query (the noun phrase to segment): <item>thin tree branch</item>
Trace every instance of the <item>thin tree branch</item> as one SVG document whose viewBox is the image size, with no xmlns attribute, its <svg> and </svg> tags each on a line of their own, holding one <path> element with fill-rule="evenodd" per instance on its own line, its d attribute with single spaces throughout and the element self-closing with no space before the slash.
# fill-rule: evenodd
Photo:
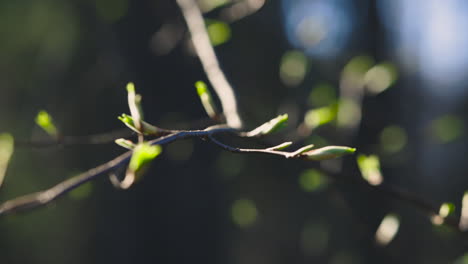
<svg viewBox="0 0 468 264">
<path fill-rule="evenodd" d="M 439 215 L 440 206 L 430 202 L 421 197 L 393 185 L 386 183 L 378 185 L 371 185 L 364 181 L 359 181 L 355 178 L 347 178 L 339 177 L 336 175 L 329 175 L 334 179 L 357 185 L 364 185 L 377 193 L 391 198 L 396 199 L 411 205 L 420 210 L 430 217 Z M 302 159 L 306 158 L 305 155 L 301 155 L 300 150 L 295 152 L 278 151 L 266 149 L 246 149 L 233 147 L 225 144 L 214 138 L 212 134 L 208 138 L 209 138 L 212 143 L 225 150 L 235 153 L 256 153 L 280 156 L 287 158 L 291 158 Z M 443 219 L 443 223 L 453 228 L 463 235 L 468 235 L 468 232 L 460 230 L 459 225 L 459 220 L 451 215 Z"/>
<path fill-rule="evenodd" d="M 113 143 L 116 139 L 120 138 L 129 137 L 133 134 L 130 130 L 126 129 L 120 129 L 114 131 L 98 134 L 86 136 L 66 136 L 60 137 L 56 139 L 52 139 L 39 141 L 35 140 L 15 140 L 15 147 L 23 147 L 42 148 L 62 146 L 81 145 L 95 145 Z"/>
<path fill-rule="evenodd" d="M 94 179 L 99 176 L 107 173 L 127 163 L 132 155 L 132 151 L 128 151 L 112 160 L 62 182 L 46 190 L 26 195 L 7 201 L 0 205 L 0 216 L 16 212 L 43 206 L 51 202 L 85 183 Z M 234 132 L 234 129 L 224 126 L 214 126 L 204 130 L 186 131 L 180 131 L 148 142 L 153 145 L 162 145 L 167 144 L 179 139 L 194 137 L 206 137 L 216 133 L 225 133 Z"/>
<path fill-rule="evenodd" d="M 131 158 L 132 151 L 129 151 L 108 162 L 62 182 L 49 189 L 39 192 L 26 195 L 7 201 L 0 205 L 0 216 L 20 211 L 31 209 L 48 204 L 49 203 L 85 183 L 94 179 L 98 176 L 108 172 L 124 164 Z"/>
<path fill-rule="evenodd" d="M 69 179 L 43 191 L 23 196 L 7 201 L 0 205 L 0 216 L 30 209 L 46 205 L 60 197 L 85 183 L 95 179 L 99 176 L 107 174 L 127 163 L 132 155 L 132 151 L 128 151 L 108 162 Z M 214 136 L 220 134 L 230 133 L 238 136 L 243 133 L 224 125 L 216 125 L 203 130 L 178 131 L 148 142 L 152 145 L 165 145 L 177 140 L 188 138 L 198 138 L 207 139 L 218 147 L 231 152 L 248 154 L 255 153 L 273 155 L 279 156 L 288 159 L 292 158 L 297 159 L 305 159 L 308 157 L 303 154 L 304 149 L 310 148 L 310 145 L 293 152 L 275 150 L 274 148 L 260 149 L 248 149 L 232 147 L 217 140 Z M 415 207 L 427 214 L 430 217 L 437 215 L 440 207 L 418 196 L 392 185 L 384 184 L 373 186 L 364 181 L 359 181 L 355 178 L 345 178 L 335 175 L 331 175 L 334 179 L 343 181 L 357 185 L 364 185 L 379 194 L 402 201 Z M 452 227 L 463 235 L 468 233 L 460 230 L 458 224 L 458 219 L 452 217 L 444 218 L 444 224 Z"/>
<path fill-rule="evenodd" d="M 177 1 L 192 37 L 192 41 L 196 52 L 202 64 L 204 70 L 215 91 L 220 99 L 225 117 L 228 125 L 233 128 L 242 128 L 242 122 L 239 114 L 234 90 L 227 80 L 220 66 L 214 50 L 212 46 L 207 32 L 202 14 L 198 6 L 194 0 L 177 0 Z"/>
<path fill-rule="evenodd" d="M 246 149 L 233 147 L 225 144 L 215 139 L 213 135 L 208 136 L 208 137 L 212 143 L 223 149 L 231 152 L 240 153 L 254 153 L 265 154 L 281 156 L 287 159 L 292 158 L 302 159 L 306 157 L 305 155 L 302 155 L 300 149 L 297 151 L 293 152 L 289 152 L 269 149 Z"/>
</svg>

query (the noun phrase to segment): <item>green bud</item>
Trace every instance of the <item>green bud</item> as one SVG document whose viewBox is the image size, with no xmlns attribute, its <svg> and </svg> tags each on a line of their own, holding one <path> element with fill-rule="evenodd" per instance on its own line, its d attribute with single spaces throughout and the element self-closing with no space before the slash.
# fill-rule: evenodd
<svg viewBox="0 0 468 264">
<path fill-rule="evenodd" d="M 135 145 L 133 142 L 127 139 L 121 138 L 118 139 L 117 140 L 116 138 L 115 143 L 118 145 L 130 150 L 133 149 L 134 149 Z"/>
<path fill-rule="evenodd" d="M 213 101 L 212 96 L 206 84 L 202 81 L 197 81 L 195 84 L 196 90 L 197 88 L 197 93 L 199 96 L 203 106 L 206 112 L 210 118 L 214 118 L 217 114 L 216 108 Z"/>
<path fill-rule="evenodd" d="M 321 148 L 317 149 L 308 151 L 309 152 L 302 153 L 302 155 L 306 156 L 308 159 L 317 161 L 331 159 L 354 153 L 357 149 L 343 146 L 328 146 Z"/>
<path fill-rule="evenodd" d="M 255 129 L 251 131 L 246 133 L 247 138 L 248 137 L 255 137 L 265 135 L 276 132 L 277 131 L 283 128 L 287 125 L 288 118 L 288 114 L 283 114 L 263 124 Z"/>
</svg>

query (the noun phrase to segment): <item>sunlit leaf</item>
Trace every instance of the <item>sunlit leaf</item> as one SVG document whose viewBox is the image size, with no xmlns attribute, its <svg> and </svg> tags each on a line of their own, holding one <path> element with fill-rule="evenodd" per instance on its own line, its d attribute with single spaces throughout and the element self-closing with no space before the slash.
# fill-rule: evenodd
<svg viewBox="0 0 468 264">
<path fill-rule="evenodd" d="M 137 94 L 136 94 L 134 85 L 132 82 L 128 83 L 126 87 L 128 94 L 128 103 L 132 119 L 133 119 L 133 124 L 136 129 L 135 131 L 141 134 L 143 118 L 143 113 L 141 105 L 141 99 L 142 101 L 141 95 Z"/>
<path fill-rule="evenodd" d="M 399 225 L 400 225 L 399 219 L 396 215 L 392 214 L 387 214 L 383 219 L 381 223 L 376 232 L 375 237 L 376 241 L 379 245 L 384 246 L 388 244 L 393 240 L 399 229 Z"/>
<path fill-rule="evenodd" d="M 129 165 L 129 170 L 130 170 L 136 173 L 142 168 L 146 165 L 148 164 L 154 159 L 161 153 L 162 149 L 159 145 L 150 145 L 147 143 L 142 143 L 137 145 L 134 149 Z"/>
<path fill-rule="evenodd" d="M 308 159 L 317 161 L 331 159 L 354 153 L 357 149 L 343 146 L 328 146 L 322 148 L 311 150 L 301 154 L 307 157 Z"/>
<path fill-rule="evenodd" d="M 130 150 L 134 148 L 135 146 L 135 144 L 131 141 L 127 139 L 121 138 L 118 139 L 117 140 L 116 138 L 115 143 L 118 145 Z"/>
<path fill-rule="evenodd" d="M 4 133 L 0 135 L 0 188 L 4 180 L 6 172 L 9 162 L 14 150 L 14 139 L 10 134 Z"/>
<path fill-rule="evenodd" d="M 217 113 L 216 108 L 213 101 L 212 96 L 207 86 L 204 82 L 198 80 L 195 84 L 196 89 L 201 101 L 204 108 L 209 117 L 214 118 L 216 117 Z"/>
<path fill-rule="evenodd" d="M 233 203 L 231 210 L 232 219 L 235 224 L 242 228 L 246 228 L 251 226 L 254 224 L 258 217 L 258 212 L 256 206 L 254 202 L 248 199 L 239 199 Z"/>
<path fill-rule="evenodd" d="M 265 135 L 276 132 L 277 131 L 285 127 L 287 123 L 288 119 L 288 115 L 287 114 L 283 114 L 267 122 L 262 125 L 251 131 L 246 133 L 246 136 L 251 137 L 253 137 Z"/>
<path fill-rule="evenodd" d="M 140 131 L 136 128 L 132 117 L 126 114 L 123 114 L 117 118 L 121 121 L 128 127 L 134 131 L 140 133 Z M 142 124 L 142 128 L 143 134 L 151 135 L 152 134 L 157 134 L 161 132 L 161 130 L 157 127 L 151 125 L 146 122 L 142 121 L 141 124 Z"/>
<path fill-rule="evenodd" d="M 296 157 L 303 154 L 304 153 L 308 151 L 309 151 L 314 148 L 314 145 L 313 144 L 309 144 L 309 145 L 304 146 L 291 153 L 290 152 L 290 157 Z"/>
<path fill-rule="evenodd" d="M 369 184 L 374 185 L 378 185 L 382 183 L 383 182 L 383 178 L 380 167 L 380 162 L 378 157 L 374 155 L 370 155 L 368 156 L 361 154 L 357 157 L 358 168 L 359 167 L 362 176 Z"/>
<path fill-rule="evenodd" d="M 36 124 L 39 126 L 51 136 L 52 136 L 56 137 L 58 133 L 55 125 L 54 124 L 52 117 L 49 114 L 49 113 L 44 110 L 40 110 L 35 119 Z"/>
<path fill-rule="evenodd" d="M 268 148 L 267 150 L 281 150 L 286 148 L 292 145 L 294 143 L 292 142 L 286 142 L 279 144 L 279 145 Z"/>
<path fill-rule="evenodd" d="M 135 181 L 139 179 L 144 173 L 149 166 L 150 162 L 154 159 L 160 154 L 162 150 L 160 146 L 156 145 L 152 146 L 146 142 L 140 143 L 134 148 L 131 159 L 129 165 L 125 174 L 125 178 L 121 181 L 118 180 L 114 173 L 110 175 L 110 179 L 113 185 L 121 189 L 127 189 L 133 185 Z"/>
</svg>

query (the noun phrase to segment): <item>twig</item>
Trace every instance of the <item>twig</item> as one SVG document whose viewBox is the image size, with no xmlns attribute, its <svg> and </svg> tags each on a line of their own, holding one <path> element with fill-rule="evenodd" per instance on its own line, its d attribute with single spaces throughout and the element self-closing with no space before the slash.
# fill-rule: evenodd
<svg viewBox="0 0 468 264">
<path fill-rule="evenodd" d="M 107 173 L 127 163 L 132 155 L 132 151 L 129 151 L 108 162 L 62 182 L 46 190 L 23 196 L 7 201 L 0 205 L 0 216 L 11 213 L 24 210 L 31 209 L 48 204 L 58 198 L 87 182 L 92 180 L 99 176 Z M 216 133 L 226 133 L 235 131 L 234 129 L 223 126 L 214 126 L 204 130 L 186 131 L 180 131 L 148 142 L 153 145 L 157 144 L 162 145 L 167 144 L 179 139 L 194 137 L 206 137 Z"/>
<path fill-rule="evenodd" d="M 49 189 L 39 192 L 26 195 L 7 201 L 0 205 L 0 216 L 11 213 L 35 208 L 41 206 L 43 206 L 87 182 L 93 180 L 94 178 L 122 165 L 130 159 L 132 152 L 128 151 L 110 161 L 60 183 Z"/>
<path fill-rule="evenodd" d="M 133 134 L 130 130 L 126 129 L 121 129 L 106 133 L 92 135 L 86 136 L 66 136 L 55 139 L 52 139 L 40 141 L 30 140 L 31 141 L 23 140 L 15 140 L 15 147 L 22 147 L 43 148 L 60 146 L 83 145 L 95 145 L 113 143 L 116 139 L 125 137 L 129 137 Z"/>
<path fill-rule="evenodd" d="M 439 209 L 440 207 L 416 195 L 405 190 L 401 189 L 396 186 L 385 183 L 377 186 L 368 184 L 366 181 L 359 181 L 354 178 L 348 178 L 339 177 L 336 175 L 330 175 L 334 179 L 358 185 L 365 185 L 372 190 L 380 194 L 408 203 L 422 211 L 430 217 L 432 217 L 439 214 Z M 236 153 L 257 153 L 281 156 L 285 158 L 292 158 L 303 159 L 304 156 L 295 154 L 295 152 L 289 152 L 264 149 L 246 149 L 233 147 L 225 144 L 215 139 L 213 135 L 210 135 L 209 138 L 212 143 L 225 150 Z M 459 220 L 452 216 L 450 216 L 445 218 L 443 223 L 453 228 L 463 235 L 468 235 L 468 232 L 463 232 L 459 227 Z"/>
<path fill-rule="evenodd" d="M 254 153 L 265 154 L 281 156 L 288 159 L 291 158 L 296 158 L 301 159 L 305 157 L 306 156 L 301 155 L 301 151 L 290 152 L 274 150 L 270 149 L 272 148 L 262 149 L 246 149 L 233 147 L 225 144 L 215 139 L 213 135 L 208 136 L 208 137 L 212 143 L 223 149 L 231 152 L 240 153 Z"/>
<path fill-rule="evenodd" d="M 242 128 L 242 122 L 239 114 L 235 95 L 232 87 L 227 80 L 219 65 L 219 63 L 209 38 L 201 11 L 194 0 L 176 0 L 181 10 L 190 32 L 195 50 L 202 64 L 204 70 L 215 91 L 220 99 L 225 117 L 228 125 L 233 128 Z"/>
<path fill-rule="evenodd" d="M 128 162 L 133 152 L 129 151 L 108 162 L 56 185 L 49 189 L 10 200 L 0 205 L 0 216 L 16 212 L 27 210 L 46 205 L 51 202 L 83 184 L 96 178 L 101 175 L 109 173 Z M 279 156 L 285 158 L 303 159 L 306 157 L 299 151 L 290 152 L 275 150 L 271 148 L 263 149 L 248 149 L 232 147 L 217 140 L 214 136 L 220 134 L 231 133 L 238 136 L 243 133 L 227 126 L 217 125 L 208 128 L 204 130 L 194 130 L 178 131 L 148 142 L 152 145 L 165 145 L 177 140 L 188 138 L 198 138 L 207 139 L 217 146 L 225 150 L 236 153 L 255 153 L 273 155 Z M 439 207 L 418 196 L 401 189 L 395 186 L 387 184 L 383 184 L 376 186 L 370 185 L 363 181 L 359 181 L 354 178 L 345 178 L 332 175 L 334 179 L 345 181 L 357 185 L 365 185 L 372 190 L 378 193 L 392 198 L 397 199 L 412 205 L 430 216 L 438 215 Z M 448 217 L 444 219 L 444 224 L 452 227 L 462 235 L 466 235 L 468 232 L 462 232 L 458 227 L 458 220 L 452 217 Z"/>
</svg>

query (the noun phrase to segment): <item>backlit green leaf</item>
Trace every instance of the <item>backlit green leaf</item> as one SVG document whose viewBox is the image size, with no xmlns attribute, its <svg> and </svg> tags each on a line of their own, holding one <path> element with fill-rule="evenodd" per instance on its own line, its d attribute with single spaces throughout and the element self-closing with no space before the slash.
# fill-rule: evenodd
<svg viewBox="0 0 468 264">
<path fill-rule="evenodd" d="M 143 113 L 141 105 L 141 101 L 142 99 L 141 95 L 137 94 L 136 95 L 134 83 L 130 82 L 131 83 L 128 83 L 126 87 L 128 94 L 128 103 L 131 115 L 133 119 L 134 127 L 134 129 L 135 127 L 137 132 L 141 133 L 142 127 L 141 128 L 143 119 Z"/>
<path fill-rule="evenodd" d="M 317 161 L 331 159 L 354 153 L 357 149 L 343 146 L 326 146 L 328 147 L 318 148 L 320 149 L 311 150 L 301 154 L 307 156 L 308 159 Z"/>
<path fill-rule="evenodd" d="M 134 148 L 135 146 L 135 144 L 131 141 L 127 139 L 121 138 L 118 139 L 117 140 L 116 138 L 115 143 L 118 145 L 130 150 Z"/>
<path fill-rule="evenodd" d="M 155 146 L 150 145 L 147 143 L 141 143 L 135 147 L 134 151 L 129 164 L 129 169 L 135 173 L 137 173 L 141 168 L 149 163 L 161 153 L 162 149 L 159 145 L 153 145 Z"/>
<path fill-rule="evenodd" d="M 276 146 L 268 148 L 267 150 L 281 150 L 286 148 L 292 145 L 294 143 L 290 142 L 286 142 L 282 143 Z"/>
<path fill-rule="evenodd" d="M 212 96 L 206 84 L 202 81 L 197 81 L 195 84 L 196 89 L 201 101 L 204 108 L 209 117 L 214 118 L 217 114 L 216 108 L 213 101 Z"/>
<path fill-rule="evenodd" d="M 142 126 L 142 130 L 143 134 L 152 135 L 157 134 L 160 132 L 161 132 L 159 128 L 149 124 L 149 123 L 143 121 L 141 122 Z M 126 126 L 138 133 L 141 132 L 136 128 L 132 117 L 126 114 L 123 114 L 117 118 L 123 122 Z"/>
<path fill-rule="evenodd" d="M 288 118 L 288 114 L 283 114 L 267 122 L 262 125 L 251 131 L 246 133 L 246 136 L 251 137 L 253 137 L 265 135 L 276 132 L 277 131 L 283 128 L 287 125 Z"/>
</svg>

